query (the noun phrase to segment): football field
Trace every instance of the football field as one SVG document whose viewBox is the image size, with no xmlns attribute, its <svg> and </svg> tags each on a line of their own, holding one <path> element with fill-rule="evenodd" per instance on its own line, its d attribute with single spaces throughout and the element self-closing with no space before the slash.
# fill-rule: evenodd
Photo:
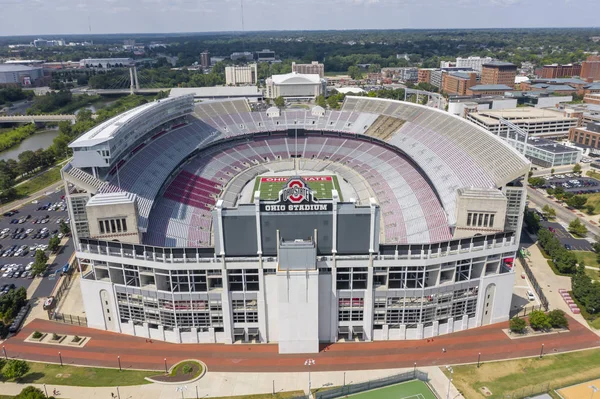
<svg viewBox="0 0 600 399">
<path fill-rule="evenodd" d="M 336 189 L 340 197 L 340 201 L 343 201 L 342 195 L 339 186 L 338 181 L 336 176 L 301 176 L 304 180 L 310 189 L 314 191 L 316 199 L 332 199 L 332 190 Z M 254 191 L 260 191 L 260 199 L 273 201 L 278 199 L 279 192 L 285 185 L 289 177 L 285 176 L 258 176 L 255 182 Z"/>
<path fill-rule="evenodd" d="M 436 397 L 427 385 L 423 382 L 419 380 L 414 380 L 382 388 L 347 396 L 348 398 L 357 399 L 436 399 Z"/>
</svg>

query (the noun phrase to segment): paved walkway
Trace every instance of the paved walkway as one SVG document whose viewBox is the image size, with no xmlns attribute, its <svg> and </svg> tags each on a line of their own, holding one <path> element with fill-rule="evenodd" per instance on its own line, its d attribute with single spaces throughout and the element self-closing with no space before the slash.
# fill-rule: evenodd
<svg viewBox="0 0 600 399">
<path fill-rule="evenodd" d="M 286 391 L 308 391 L 308 372 L 300 373 L 243 373 L 209 372 L 197 382 L 183 385 L 187 387 L 183 392 L 185 398 L 197 398 L 259 394 L 275 392 Z M 311 381 L 313 389 L 330 386 L 340 386 L 344 384 L 358 383 L 402 373 L 414 370 L 410 369 L 390 369 L 371 371 L 367 373 L 361 371 L 317 372 L 311 372 Z M 181 398 L 181 392 L 176 391 L 177 385 L 146 384 L 137 386 L 119 387 L 118 392 L 121 399 L 131 398 L 138 399 L 160 399 Z M 111 393 L 117 394 L 117 387 L 82 387 L 47 385 L 45 388 L 50 396 L 55 388 L 61 393 L 58 397 L 70 398 L 105 399 L 111 398 Z M 438 367 L 419 369 L 428 373 L 431 385 L 437 390 L 440 395 L 447 393 L 449 381 Z M 24 387 L 33 384 L 4 383 L 0 385 L 3 394 L 14 395 L 18 394 Z M 463 398 L 452 384 L 450 390 L 450 398 Z M 44 390 L 44 386 L 39 384 L 32 385 Z"/>
<path fill-rule="evenodd" d="M 308 355 L 280 355 L 276 344 L 248 344 L 242 345 L 204 344 L 176 344 L 158 341 L 149 342 L 142 338 L 43 320 L 35 320 L 23 328 L 17 335 L 4 342 L 8 357 L 54 363 L 58 362 L 58 350 L 62 353 L 63 360 L 66 364 L 117 367 L 117 356 L 120 356 L 124 368 L 160 370 L 164 367 L 164 357 L 170 365 L 191 357 L 203 360 L 211 371 L 228 372 L 305 372 L 304 361 Z M 600 337 L 570 318 L 571 331 L 565 333 L 510 340 L 502 330 L 508 327 L 508 322 L 478 328 L 438 337 L 433 340 L 387 341 L 352 343 L 336 343 L 322 348 L 318 354 L 309 355 L 318 363 L 313 367 L 315 371 L 371 370 L 414 366 L 415 361 L 419 367 L 476 362 L 479 351 L 483 361 L 500 360 L 509 358 L 538 355 L 543 342 L 548 353 L 557 353 L 600 346 Z M 35 330 L 91 337 L 91 341 L 83 348 L 67 348 L 50 345 L 23 342 Z M 441 350 L 446 347 L 446 354 Z"/>
</svg>

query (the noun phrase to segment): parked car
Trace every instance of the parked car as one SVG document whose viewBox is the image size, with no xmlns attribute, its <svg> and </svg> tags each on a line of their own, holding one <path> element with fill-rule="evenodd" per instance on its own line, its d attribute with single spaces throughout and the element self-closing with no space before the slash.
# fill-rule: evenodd
<svg viewBox="0 0 600 399">
<path fill-rule="evenodd" d="M 529 301 L 533 301 L 535 300 L 535 296 L 531 290 L 528 290 L 527 293 L 527 298 Z"/>
</svg>

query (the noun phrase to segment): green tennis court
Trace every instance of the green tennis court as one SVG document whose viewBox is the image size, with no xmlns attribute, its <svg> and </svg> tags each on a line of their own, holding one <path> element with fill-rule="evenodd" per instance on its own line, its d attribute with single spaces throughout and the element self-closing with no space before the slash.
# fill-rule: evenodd
<svg viewBox="0 0 600 399">
<path fill-rule="evenodd" d="M 348 396 L 349 398 L 356 399 L 436 399 L 436 397 L 427 385 L 423 382 L 419 380 L 414 380 L 382 388 L 364 392 Z"/>
</svg>

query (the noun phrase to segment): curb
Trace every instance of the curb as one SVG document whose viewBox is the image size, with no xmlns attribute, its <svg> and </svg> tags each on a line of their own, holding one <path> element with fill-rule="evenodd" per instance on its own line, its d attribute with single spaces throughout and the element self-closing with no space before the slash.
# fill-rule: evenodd
<svg viewBox="0 0 600 399">
<path fill-rule="evenodd" d="M 168 369 L 169 373 L 180 364 L 186 362 L 191 361 L 199 363 L 203 368 L 203 369 L 200 375 L 192 379 L 184 381 L 174 382 L 167 382 L 155 380 L 151 377 L 145 377 L 144 379 L 148 381 L 156 384 L 169 385 L 179 385 L 192 383 L 197 381 L 203 377 L 206 373 L 208 371 L 207 367 L 205 363 L 199 360 L 195 359 L 188 359 L 178 362 Z"/>
</svg>

